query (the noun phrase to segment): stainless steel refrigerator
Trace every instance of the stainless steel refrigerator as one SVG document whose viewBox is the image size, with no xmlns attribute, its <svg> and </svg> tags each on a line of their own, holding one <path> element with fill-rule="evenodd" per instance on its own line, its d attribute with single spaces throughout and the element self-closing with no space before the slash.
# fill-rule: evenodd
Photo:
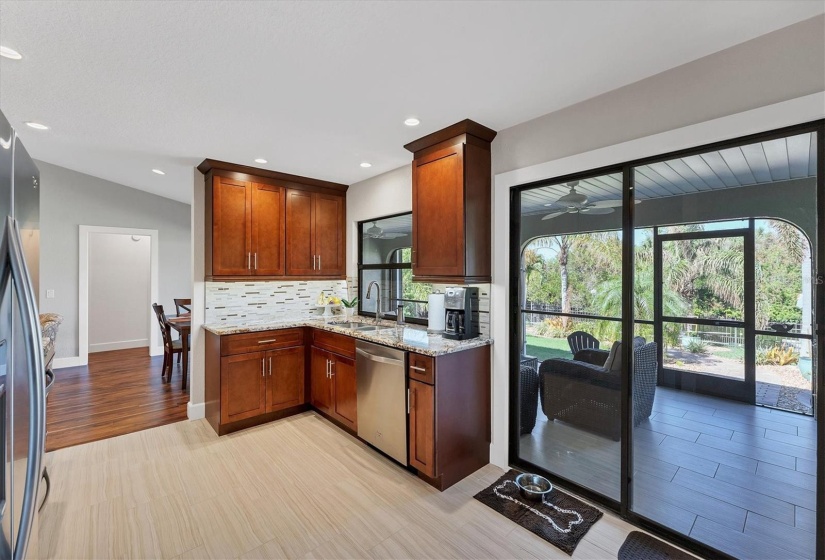
<svg viewBox="0 0 825 560">
<path fill-rule="evenodd" d="M 0 559 L 9 558 L 19 559 L 36 556 L 38 494 L 42 474 L 45 437 L 45 378 L 42 342 L 36 296 L 39 268 L 39 171 L 4 115 L 0 112 L 0 414 L 3 460 L 1 465 L 4 482 L 0 496 Z"/>
</svg>

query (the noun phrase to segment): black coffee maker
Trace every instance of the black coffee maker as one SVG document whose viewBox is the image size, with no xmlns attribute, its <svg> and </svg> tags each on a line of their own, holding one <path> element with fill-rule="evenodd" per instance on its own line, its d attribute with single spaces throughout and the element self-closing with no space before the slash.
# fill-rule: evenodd
<svg viewBox="0 0 825 560">
<path fill-rule="evenodd" d="M 478 313 L 479 307 L 479 291 L 477 287 L 452 287 L 445 290 L 445 330 L 443 337 L 447 339 L 463 340 L 479 337 L 478 327 L 479 319 Z"/>
</svg>

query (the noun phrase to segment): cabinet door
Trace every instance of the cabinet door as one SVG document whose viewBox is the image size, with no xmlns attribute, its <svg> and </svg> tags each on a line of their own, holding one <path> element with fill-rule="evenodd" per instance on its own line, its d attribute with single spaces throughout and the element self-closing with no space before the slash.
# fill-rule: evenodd
<svg viewBox="0 0 825 560">
<path fill-rule="evenodd" d="M 313 347 L 311 353 L 311 374 L 310 378 L 311 386 L 311 404 L 315 407 L 324 412 L 330 414 L 332 413 L 332 383 L 330 378 L 329 361 L 330 355 L 326 352 L 317 348 Z"/>
<path fill-rule="evenodd" d="M 255 275 L 278 276 L 284 275 L 285 269 L 284 263 L 285 253 L 284 247 L 285 235 L 285 189 L 272 185 L 253 183 L 251 189 L 252 193 L 251 248 L 253 254 L 252 263 Z"/>
<path fill-rule="evenodd" d="M 315 215 L 314 193 L 297 190 L 287 189 L 286 198 L 286 275 L 312 276 L 317 274 L 317 258 L 314 254 L 315 236 L 313 227 Z"/>
<path fill-rule="evenodd" d="M 212 270 L 214 276 L 241 275 L 251 275 L 251 192 L 250 183 L 217 176 L 213 179 L 212 242 Z"/>
<path fill-rule="evenodd" d="M 268 387 L 267 394 L 267 412 L 273 412 L 304 403 L 304 361 L 305 350 L 304 346 L 300 346 L 281 350 L 266 352 L 266 362 L 268 377 L 267 383 Z"/>
<path fill-rule="evenodd" d="M 348 358 L 332 354 L 330 356 L 333 361 L 332 372 L 334 403 L 334 413 L 337 418 L 353 430 L 357 430 L 357 384 L 355 362 Z"/>
<path fill-rule="evenodd" d="M 412 267 L 414 276 L 463 276 L 465 268 L 464 193 L 463 144 L 439 150 L 413 161 L 413 240 Z"/>
<path fill-rule="evenodd" d="M 409 455 L 410 465 L 431 478 L 436 478 L 435 453 L 434 386 L 416 381 L 409 380 L 410 400 L 409 431 Z"/>
<path fill-rule="evenodd" d="M 257 416 L 266 413 L 266 395 L 265 354 L 261 352 L 250 353 L 228 356 L 221 358 L 221 397 L 220 412 L 222 424 L 229 423 Z"/>
<path fill-rule="evenodd" d="M 336 195 L 316 194 L 315 199 L 314 225 L 315 229 L 315 247 L 314 253 L 317 257 L 317 274 L 324 276 L 340 276 L 345 274 L 345 198 Z"/>
</svg>

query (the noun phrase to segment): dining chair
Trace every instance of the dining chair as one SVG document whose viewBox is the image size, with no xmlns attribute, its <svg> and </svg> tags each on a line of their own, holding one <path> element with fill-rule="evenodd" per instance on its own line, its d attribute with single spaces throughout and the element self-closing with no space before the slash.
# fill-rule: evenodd
<svg viewBox="0 0 825 560">
<path fill-rule="evenodd" d="M 191 313 L 191 306 L 192 302 L 191 298 L 175 298 L 174 301 L 175 306 L 177 315 L 181 315 L 181 310 L 187 313 Z"/>
<path fill-rule="evenodd" d="M 178 354 L 179 362 L 182 355 L 182 351 L 181 340 L 172 340 L 171 329 L 168 324 L 164 311 L 163 306 L 155 303 L 153 308 L 156 315 L 161 332 L 164 349 L 164 358 L 161 376 L 165 378 L 168 369 L 168 379 L 171 380 L 172 374 L 172 367 L 174 359 L 174 355 Z"/>
</svg>

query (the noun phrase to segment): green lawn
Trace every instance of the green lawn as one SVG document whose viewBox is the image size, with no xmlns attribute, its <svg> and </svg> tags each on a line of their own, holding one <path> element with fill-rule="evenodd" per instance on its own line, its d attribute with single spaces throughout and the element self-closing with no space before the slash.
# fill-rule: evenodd
<svg viewBox="0 0 825 560">
<path fill-rule="evenodd" d="M 572 358 L 566 338 L 547 338 L 529 335 L 527 337 L 527 354 L 538 358 L 539 362 L 553 358 Z"/>
</svg>

